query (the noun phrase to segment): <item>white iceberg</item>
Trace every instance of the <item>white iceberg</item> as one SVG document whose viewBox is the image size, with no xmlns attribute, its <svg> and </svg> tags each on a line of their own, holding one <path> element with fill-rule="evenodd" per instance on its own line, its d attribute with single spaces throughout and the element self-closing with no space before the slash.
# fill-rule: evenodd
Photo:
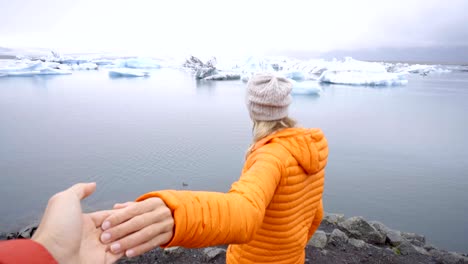
<svg viewBox="0 0 468 264">
<path fill-rule="evenodd" d="M 87 63 L 75 64 L 71 65 L 71 68 L 76 71 L 77 70 L 96 70 L 98 69 L 98 65 L 94 63 L 86 62 Z"/>
<path fill-rule="evenodd" d="M 415 64 L 411 65 L 404 65 L 404 66 L 397 69 L 396 72 L 405 73 L 410 73 L 423 75 L 427 75 L 431 73 L 447 73 L 451 72 L 450 70 L 439 67 L 435 65 L 428 65 Z"/>
<path fill-rule="evenodd" d="M 359 61 L 348 57 L 342 62 L 336 62 L 325 70 L 318 79 L 319 82 L 325 83 L 336 84 L 357 85 L 380 86 L 385 86 L 406 85 L 408 81 L 405 78 L 404 74 L 387 72 L 386 66 L 380 63 Z"/>
<path fill-rule="evenodd" d="M 386 67 L 382 63 L 368 62 L 355 60 L 351 58 L 347 58 L 343 61 L 333 60 L 332 61 L 318 60 L 301 61 L 296 59 L 289 59 L 284 57 L 262 58 L 250 57 L 242 69 L 241 81 L 247 82 L 253 74 L 260 72 L 276 72 L 277 74 L 296 81 L 317 80 L 323 83 L 345 84 L 354 85 L 403 85 L 407 83 L 404 74 L 400 73 L 391 73 L 387 72 Z M 296 91 L 313 93 L 311 86 L 315 83 L 299 82 L 295 84 L 303 87 L 297 87 Z M 304 88 L 309 88 L 309 91 Z"/>
<path fill-rule="evenodd" d="M 303 61 L 295 59 L 280 58 L 276 58 L 272 60 L 273 66 L 275 64 L 279 71 L 283 73 L 286 77 L 296 80 L 306 80 L 315 79 L 325 70 L 333 65 L 333 62 L 322 60 L 313 60 Z"/>
<path fill-rule="evenodd" d="M 215 74 L 204 78 L 203 80 L 237 80 L 241 79 L 241 75 L 240 73 L 230 72 L 223 72 L 221 73 Z"/>
<path fill-rule="evenodd" d="M 264 58 L 250 57 L 246 62 L 244 66 L 243 67 L 243 71 L 246 72 L 250 72 L 254 73 L 261 72 L 273 72 L 275 71 L 270 61 L 269 60 Z"/>
<path fill-rule="evenodd" d="M 7 73 L 20 72 L 26 72 L 31 71 L 42 68 L 44 64 L 40 61 L 20 60 L 22 61 L 11 61 L 5 65 L 2 65 L 2 68 L 0 68 L 0 73 L 9 74 Z"/>
<path fill-rule="evenodd" d="M 121 59 L 116 61 L 115 64 L 118 67 L 124 68 L 141 69 L 157 69 L 161 68 L 160 62 L 150 58 L 130 58 L 128 59 Z"/>
<path fill-rule="evenodd" d="M 395 73 L 382 72 L 382 73 L 375 72 L 355 71 L 341 71 L 327 70 L 320 76 L 318 80 L 323 83 L 336 84 L 356 85 L 375 86 L 392 86 L 405 85 L 409 82 L 402 75 Z"/>
<path fill-rule="evenodd" d="M 305 79 L 305 74 L 301 71 L 289 71 L 284 74 L 286 78 L 291 79 L 297 81 L 301 81 Z"/>
<path fill-rule="evenodd" d="M 195 78 L 198 80 L 202 79 L 209 80 L 218 80 L 216 79 L 223 80 L 226 76 L 219 75 L 218 76 L 219 72 L 215 65 L 216 65 L 217 61 L 215 57 L 209 59 L 206 63 L 197 57 L 193 56 L 190 56 L 192 57 L 186 59 L 185 63 L 182 66 L 187 69 L 189 69 L 195 74 Z M 215 77 L 211 78 L 209 78 L 213 76 Z"/>
<path fill-rule="evenodd" d="M 241 72 L 241 80 L 244 82 L 248 82 L 251 76 L 255 74 L 255 73 L 264 72 L 275 72 L 275 70 L 269 60 L 265 58 L 250 57 L 243 66 Z"/>
<path fill-rule="evenodd" d="M 90 60 L 85 58 L 74 58 L 69 57 L 65 58 L 60 58 L 52 60 L 53 61 L 55 61 L 64 64 L 72 65 L 83 64 L 90 62 Z"/>
<path fill-rule="evenodd" d="M 16 61 L 8 65 L 5 65 L 0 68 L 0 76 L 4 77 L 7 76 L 25 76 L 48 75 L 67 75 L 72 73 L 67 70 L 63 70 L 50 67 L 48 66 L 52 66 L 54 67 L 58 65 L 51 65 L 47 63 L 40 61 L 34 61 L 24 60 L 22 61 Z"/>
<path fill-rule="evenodd" d="M 322 89 L 317 81 L 303 81 L 299 82 L 291 79 L 290 80 L 293 84 L 291 93 L 294 95 L 321 95 L 319 94 L 323 91 Z"/>
<path fill-rule="evenodd" d="M 90 61 L 90 62 L 94 63 L 99 66 L 103 66 L 112 65 L 114 64 L 114 60 L 106 59 L 94 59 Z"/>
<path fill-rule="evenodd" d="M 71 66 L 66 64 L 60 64 L 58 67 L 58 69 L 70 71 L 73 70 Z"/>
<path fill-rule="evenodd" d="M 70 55 L 62 56 L 56 52 L 52 52 L 53 53 L 48 56 L 40 58 L 45 61 L 59 63 L 63 65 L 68 65 L 74 70 L 96 70 L 101 67 L 106 68 L 122 68 L 145 69 L 157 69 L 161 67 L 160 61 L 150 58 L 142 58 L 138 57 L 132 58 L 127 58 L 111 59 L 117 57 L 106 54 L 94 54 L 74 55 Z"/>
<path fill-rule="evenodd" d="M 108 71 L 109 76 L 113 78 L 124 77 L 146 77 L 150 75 L 150 73 L 149 72 L 136 69 L 119 68 L 117 69 L 113 69 Z"/>
</svg>

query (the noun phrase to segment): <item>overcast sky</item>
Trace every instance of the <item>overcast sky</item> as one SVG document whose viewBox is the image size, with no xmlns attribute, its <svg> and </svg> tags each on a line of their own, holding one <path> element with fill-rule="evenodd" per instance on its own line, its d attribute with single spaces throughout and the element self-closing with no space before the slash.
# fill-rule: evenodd
<svg viewBox="0 0 468 264">
<path fill-rule="evenodd" d="M 375 0 L 271 1 L 239 0 L 235 1 L 177 0 L 164 1 L 146 0 L 0 0 L 0 47 L 40 47 L 57 49 L 61 51 L 119 51 L 161 54 L 177 52 L 211 54 L 231 54 L 260 53 L 266 51 L 297 50 L 328 51 L 338 49 L 356 49 L 386 47 L 405 47 L 457 45 L 468 45 L 468 0 L 405 0 L 379 1 Z"/>
</svg>

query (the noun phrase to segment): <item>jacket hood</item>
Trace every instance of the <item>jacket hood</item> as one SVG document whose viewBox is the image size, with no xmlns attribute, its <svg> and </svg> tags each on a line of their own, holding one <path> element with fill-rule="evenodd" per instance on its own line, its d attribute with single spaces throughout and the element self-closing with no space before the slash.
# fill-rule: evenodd
<svg viewBox="0 0 468 264">
<path fill-rule="evenodd" d="M 314 174 L 325 168 L 328 155 L 328 148 L 327 141 L 323 133 L 320 129 L 290 128 L 280 131 L 264 138 L 255 144 L 252 150 L 253 151 L 268 143 L 277 143 L 281 145 L 291 153 L 293 157 L 297 160 L 300 166 L 309 174 Z"/>
</svg>

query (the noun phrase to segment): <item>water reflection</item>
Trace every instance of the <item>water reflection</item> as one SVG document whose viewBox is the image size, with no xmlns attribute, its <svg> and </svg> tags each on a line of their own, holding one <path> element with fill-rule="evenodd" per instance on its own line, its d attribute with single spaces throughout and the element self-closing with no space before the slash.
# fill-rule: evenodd
<svg viewBox="0 0 468 264">
<path fill-rule="evenodd" d="M 204 94 L 212 94 L 215 92 L 216 88 L 218 82 L 214 81 L 198 80 L 196 80 L 196 83 L 197 93 Z"/>
</svg>

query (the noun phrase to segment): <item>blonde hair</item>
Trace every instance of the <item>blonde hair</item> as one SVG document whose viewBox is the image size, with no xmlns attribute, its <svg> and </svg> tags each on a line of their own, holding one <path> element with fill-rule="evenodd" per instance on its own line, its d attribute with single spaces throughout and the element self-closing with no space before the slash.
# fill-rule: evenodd
<svg viewBox="0 0 468 264">
<path fill-rule="evenodd" d="M 252 135 L 253 133 L 253 141 L 248 150 L 246 154 L 246 158 L 250 154 L 255 144 L 262 139 L 272 134 L 284 129 L 289 128 L 295 127 L 296 123 L 294 119 L 287 117 L 278 120 L 268 121 L 263 121 L 253 120 Z"/>
</svg>

